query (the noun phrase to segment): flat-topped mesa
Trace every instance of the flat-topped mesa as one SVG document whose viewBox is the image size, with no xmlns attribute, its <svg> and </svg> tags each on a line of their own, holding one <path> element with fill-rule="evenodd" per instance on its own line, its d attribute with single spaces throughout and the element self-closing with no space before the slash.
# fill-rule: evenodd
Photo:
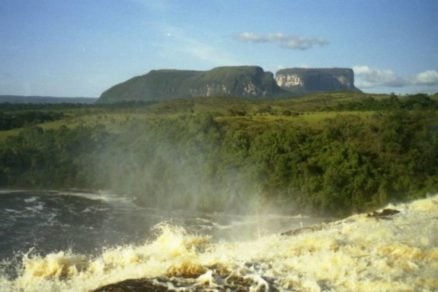
<svg viewBox="0 0 438 292">
<path fill-rule="evenodd" d="M 109 103 L 129 101 L 156 101 L 180 98 L 219 96 L 230 97 L 267 98 L 283 96 L 288 93 L 281 89 L 276 83 L 273 74 L 269 72 L 265 72 L 261 67 L 255 66 L 234 66 L 232 67 L 218 67 L 208 71 L 170 70 L 153 70 L 144 75 L 135 77 L 122 83 L 116 85 L 105 91 L 100 97 L 99 102 L 105 103 Z"/>
<path fill-rule="evenodd" d="M 218 67 L 204 73 L 199 79 L 199 83 L 191 90 L 192 96 L 222 96 L 265 97 L 272 97 L 284 93 L 278 86 L 275 81 L 274 76 L 271 72 L 265 72 L 261 67 L 255 66 L 235 66 L 231 67 Z"/>
<path fill-rule="evenodd" d="M 277 71 L 275 79 L 277 83 L 281 88 L 294 93 L 303 93 L 329 91 L 359 91 L 354 85 L 354 73 L 352 69 L 348 68 L 288 68 Z"/>
</svg>

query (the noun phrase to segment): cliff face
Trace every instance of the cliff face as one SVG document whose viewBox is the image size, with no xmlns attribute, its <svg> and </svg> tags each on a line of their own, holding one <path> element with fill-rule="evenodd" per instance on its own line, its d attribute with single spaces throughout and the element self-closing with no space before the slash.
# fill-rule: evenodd
<svg viewBox="0 0 438 292">
<path fill-rule="evenodd" d="M 275 81 L 273 74 L 270 72 L 265 72 L 261 67 L 253 66 L 241 66 L 237 67 L 221 67 L 215 68 L 202 74 L 190 91 L 192 96 L 237 96 L 250 97 L 272 97 L 286 93 L 279 88 Z"/>
<path fill-rule="evenodd" d="M 202 96 L 246 97 L 253 98 L 275 97 L 287 95 L 287 92 L 281 89 L 276 83 L 272 73 L 264 71 L 261 67 L 253 66 L 240 66 L 236 67 L 220 67 L 207 71 L 169 70 L 154 70 L 145 75 L 136 77 L 122 83 L 116 85 L 104 92 L 99 99 L 99 102 L 107 103 L 138 100 L 143 101 L 162 100 L 180 98 L 186 98 Z"/>
<path fill-rule="evenodd" d="M 285 90 L 295 93 L 305 93 L 323 91 L 359 91 L 354 85 L 354 73 L 352 69 L 346 68 L 289 68 L 278 71 L 275 78 L 278 85 Z"/>
<path fill-rule="evenodd" d="M 226 97 L 271 98 L 294 96 L 321 91 L 359 91 L 354 85 L 354 74 L 352 69 L 344 68 L 329 68 L 319 69 L 297 68 L 284 69 L 277 72 L 276 77 L 270 72 L 266 72 L 259 66 L 235 66 L 233 67 L 218 67 L 208 71 L 172 70 L 153 70 L 144 75 L 135 77 L 112 87 L 102 94 L 98 101 L 102 103 L 109 103 L 131 101 L 156 101 L 180 98 L 220 96 Z"/>
</svg>

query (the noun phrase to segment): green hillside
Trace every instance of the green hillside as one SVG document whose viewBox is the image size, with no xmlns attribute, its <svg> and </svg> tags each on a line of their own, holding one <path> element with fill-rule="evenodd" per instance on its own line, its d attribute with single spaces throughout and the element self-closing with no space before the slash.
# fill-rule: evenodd
<svg viewBox="0 0 438 292">
<path fill-rule="evenodd" d="M 203 73 L 196 71 L 170 70 L 154 70 L 143 76 L 138 76 L 114 86 L 103 93 L 98 102 L 104 103 L 107 102 L 116 102 L 140 100 L 162 100 L 166 99 L 188 97 L 188 91 L 186 84 Z"/>
</svg>

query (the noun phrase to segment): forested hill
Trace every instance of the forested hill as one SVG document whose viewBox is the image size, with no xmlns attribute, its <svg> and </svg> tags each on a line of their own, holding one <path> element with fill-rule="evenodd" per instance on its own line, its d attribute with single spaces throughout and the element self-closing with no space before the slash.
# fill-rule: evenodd
<svg viewBox="0 0 438 292">
<path fill-rule="evenodd" d="M 401 97 L 393 95 L 373 95 L 358 93 L 321 93 L 301 98 L 270 101 L 256 101 L 222 98 L 200 98 L 178 99 L 155 103 L 128 103 L 113 105 L 102 104 L 62 107 L 35 105 L 35 109 L 0 106 L 0 186 L 4 188 L 70 188 L 103 189 L 130 196 L 142 204 L 167 208 L 260 212 L 264 210 L 282 210 L 287 213 L 308 211 L 337 215 L 368 210 L 391 202 L 407 200 L 438 192 L 438 101 L 435 96 L 420 94 Z"/>
</svg>

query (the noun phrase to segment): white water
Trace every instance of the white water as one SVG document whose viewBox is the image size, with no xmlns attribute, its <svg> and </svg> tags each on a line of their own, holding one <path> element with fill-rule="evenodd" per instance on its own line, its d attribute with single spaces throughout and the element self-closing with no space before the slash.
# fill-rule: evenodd
<svg viewBox="0 0 438 292">
<path fill-rule="evenodd" d="M 90 257 L 64 252 L 52 253 L 42 257 L 36 256 L 23 258 L 23 267 L 15 280 L 0 276 L 0 291 L 87 291 L 126 279 L 166 277 L 167 281 L 160 278 L 160 283 L 172 289 L 178 281 L 188 290 L 204 287 L 219 291 L 245 282 L 254 291 L 275 288 L 280 290 L 315 291 L 438 291 L 438 195 L 429 198 L 391 207 L 401 212 L 387 219 L 369 218 L 366 214 L 356 215 L 337 222 L 319 225 L 316 230 L 288 236 L 278 234 L 263 236 L 254 240 L 212 242 L 209 237 L 189 234 L 181 227 L 159 224 L 156 238 L 139 245 L 128 245 L 105 250 L 98 256 Z"/>
</svg>

